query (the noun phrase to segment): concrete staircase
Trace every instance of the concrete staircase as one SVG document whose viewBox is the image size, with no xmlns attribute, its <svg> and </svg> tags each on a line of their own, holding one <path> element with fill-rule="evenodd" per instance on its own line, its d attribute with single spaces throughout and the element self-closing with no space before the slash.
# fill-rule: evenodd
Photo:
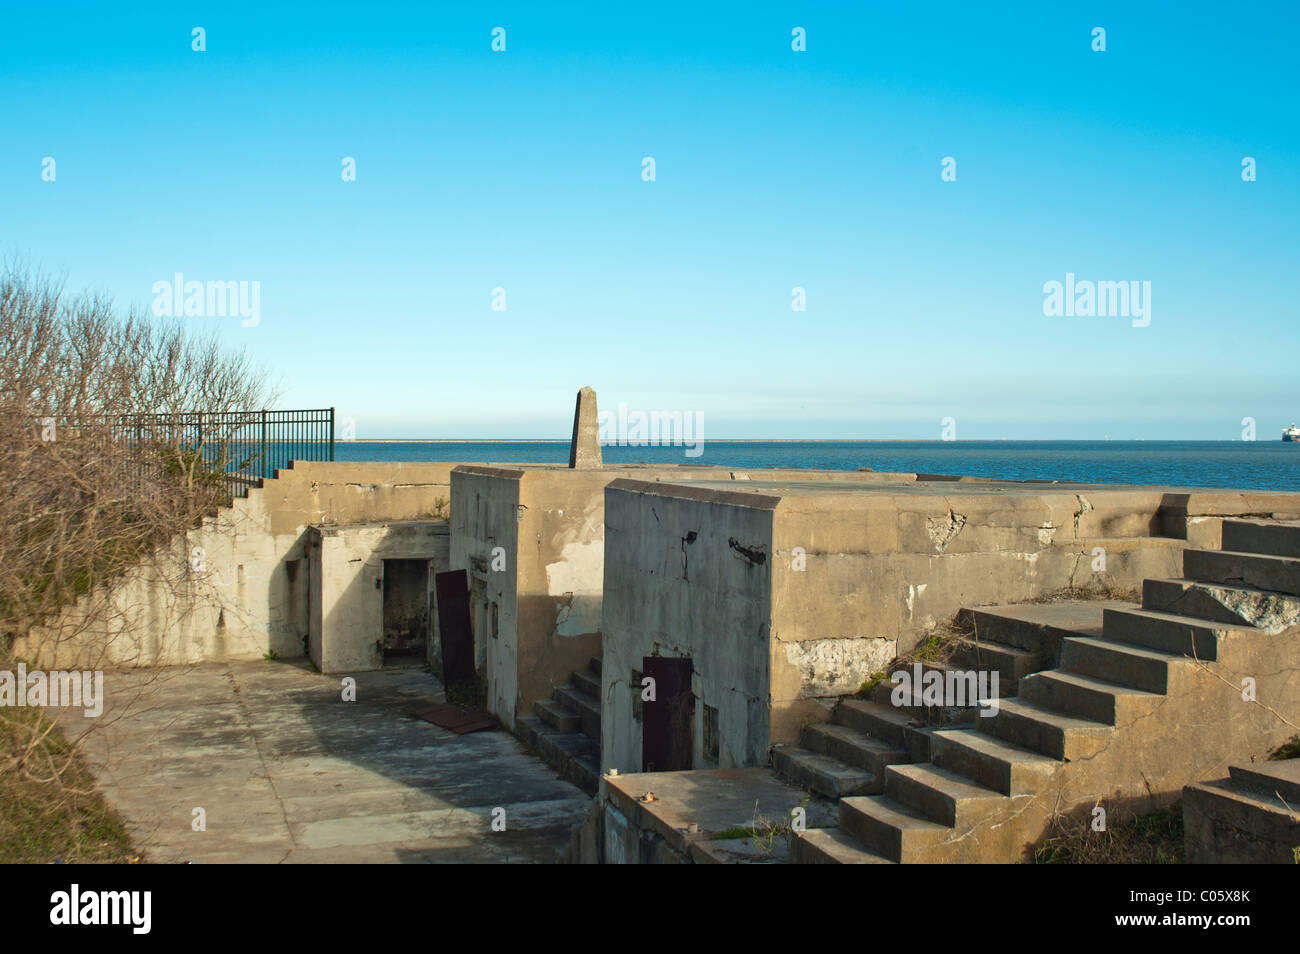
<svg viewBox="0 0 1300 954">
<path fill-rule="evenodd" d="M 873 688 L 869 700 L 845 699 L 838 703 L 831 722 L 809 725 L 802 730 L 799 745 L 775 745 L 772 751 L 773 766 L 779 774 L 818 794 L 833 798 L 884 793 L 887 766 L 931 761 L 931 736 L 937 727 L 975 723 L 977 706 L 893 706 L 891 697 L 896 684 L 886 680 Z M 1100 633 L 1103 607 L 1131 604 L 1070 602 L 1054 604 L 995 607 L 963 612 L 958 625 L 971 635 L 961 639 L 947 662 L 921 662 L 923 671 L 945 674 L 984 670 L 999 673 L 999 697 L 1015 696 L 1023 677 L 1050 666 L 1066 633 Z"/>
<path fill-rule="evenodd" d="M 1182 579 L 1146 581 L 1142 606 L 1057 604 L 972 610 L 967 614 L 994 643 L 1055 660 L 1052 668 L 1027 673 L 1018 680 L 1018 696 L 1001 700 L 997 713 L 980 713 L 972 729 L 946 725 L 930 733 L 930 762 L 884 766 L 882 792 L 840 797 L 838 829 L 800 832 L 791 848 L 795 863 L 1013 862 L 1023 859 L 1057 815 L 1087 814 L 1098 804 L 1108 811 L 1147 812 L 1173 802 L 1186 784 L 1221 775 L 1227 763 L 1270 751 L 1295 733 L 1300 717 L 1300 600 L 1300 524 L 1225 519 L 1222 551 L 1186 551 Z M 1243 695 L 1244 679 L 1253 680 L 1254 700 Z"/>
<path fill-rule="evenodd" d="M 555 687 L 551 699 L 538 701 L 533 705 L 536 718 L 524 717 L 517 719 L 517 731 L 526 744 L 535 751 L 560 775 L 594 796 L 599 786 L 601 687 L 601 659 L 593 656 L 586 669 L 572 672 L 568 685 Z"/>
</svg>

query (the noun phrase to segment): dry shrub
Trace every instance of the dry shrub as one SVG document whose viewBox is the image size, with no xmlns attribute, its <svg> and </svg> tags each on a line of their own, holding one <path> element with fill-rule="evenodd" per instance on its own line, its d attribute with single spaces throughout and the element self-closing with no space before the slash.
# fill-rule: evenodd
<svg viewBox="0 0 1300 954">
<path fill-rule="evenodd" d="M 111 596 L 127 574 L 150 562 L 169 564 L 155 576 L 158 582 L 185 581 L 184 550 L 172 544 L 230 499 L 222 473 L 227 435 L 217 426 L 200 433 L 188 423 L 194 415 L 266 408 L 269 397 L 262 374 L 241 354 L 224 351 L 216 339 L 177 322 L 160 323 L 138 313 L 116 314 L 109 300 L 93 295 L 70 296 L 48 279 L 12 263 L 0 270 L 0 551 L 0 670 L 14 672 L 16 643 L 30 669 L 57 658 L 59 668 L 93 670 L 151 660 L 132 648 L 131 607 Z M 34 719 L 30 710 L 0 706 L 0 778 L 21 780 L 71 795 L 85 794 L 88 779 L 75 758 L 76 747 L 55 738 L 58 709 Z M 93 634 L 114 633 L 112 652 Z"/>
</svg>

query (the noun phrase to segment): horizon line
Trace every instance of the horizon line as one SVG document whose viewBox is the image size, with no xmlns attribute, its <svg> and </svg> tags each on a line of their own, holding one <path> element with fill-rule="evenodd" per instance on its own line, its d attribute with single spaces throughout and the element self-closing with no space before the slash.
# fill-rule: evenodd
<svg viewBox="0 0 1300 954">
<path fill-rule="evenodd" d="M 946 444 L 979 443 L 1073 443 L 1087 442 L 1110 443 L 1224 443 L 1265 444 L 1290 443 L 1280 439 L 1257 440 L 1192 438 L 1105 438 L 1072 438 L 1068 439 L 1014 438 L 941 439 L 929 438 L 712 438 L 680 443 L 667 442 L 637 443 L 601 442 L 602 447 L 670 448 L 682 446 L 686 443 L 708 444 L 713 443 L 857 443 L 868 444 L 891 443 L 923 443 Z M 357 438 L 349 440 L 336 439 L 335 444 L 383 444 L 406 443 L 441 444 L 546 444 L 569 445 L 572 440 L 561 438 Z"/>
</svg>

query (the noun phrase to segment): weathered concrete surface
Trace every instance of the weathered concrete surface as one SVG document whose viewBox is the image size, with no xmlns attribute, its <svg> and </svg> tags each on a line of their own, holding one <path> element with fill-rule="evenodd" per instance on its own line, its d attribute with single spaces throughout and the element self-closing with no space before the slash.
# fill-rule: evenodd
<svg viewBox="0 0 1300 954">
<path fill-rule="evenodd" d="M 305 543 L 308 525 L 446 519 L 453 462 L 410 463 L 297 462 L 235 502 L 128 573 L 110 592 L 99 587 L 65 612 L 62 629 L 77 636 L 59 643 L 38 631 L 31 640 L 20 640 L 15 651 L 50 668 L 186 664 L 205 660 L 257 659 L 270 650 L 285 658 L 302 656 L 309 624 Z"/>
<path fill-rule="evenodd" d="M 592 802 L 574 786 L 557 778 L 503 730 L 458 735 L 410 716 L 412 711 L 443 700 L 440 683 L 424 669 L 390 669 L 357 675 L 357 702 L 342 702 L 339 679 L 320 675 L 301 662 L 217 662 L 181 669 L 116 671 L 106 674 L 107 706 L 99 721 L 61 715 L 70 736 L 93 725 L 82 745 L 109 802 L 123 814 L 136 841 L 152 862 L 466 862 L 553 862 Z M 206 831 L 192 831 L 194 808 L 206 809 Z M 506 831 L 492 831 L 494 808 L 504 808 Z"/>
<path fill-rule="evenodd" d="M 1144 579 L 1180 576 L 1189 520 L 1212 513 L 1220 524 L 1231 514 L 1288 513 L 1300 507 L 1300 495 L 1225 491 L 1186 493 L 1168 488 L 884 477 L 854 482 L 787 478 L 754 470 L 749 481 L 618 479 L 606 489 L 605 579 L 603 597 L 604 710 L 602 768 L 639 771 L 641 735 L 631 684 L 644 656 L 659 655 L 693 659 L 698 767 L 704 705 L 719 710 L 720 767 L 764 764 L 769 744 L 796 741 L 805 723 L 827 719 L 826 699 L 855 689 L 891 656 L 909 651 L 937 624 L 948 621 L 964 606 L 1038 599 L 1068 587 L 1138 588 Z M 1295 570 L 1280 557 L 1245 569 L 1270 579 Z"/>
<path fill-rule="evenodd" d="M 746 471 L 729 468 L 632 465 L 585 470 L 540 465 L 527 467 L 459 465 L 451 474 L 451 566 L 469 570 L 477 661 L 487 674 L 490 710 L 512 728 L 573 671 L 584 668 L 591 657 L 600 655 L 605 529 L 605 486 L 621 477 L 665 482 L 687 476 L 731 482 L 749 481 L 751 474 L 776 475 L 787 481 L 815 480 L 846 485 L 912 477 L 868 472 Z M 495 604 L 497 633 L 489 637 L 477 624 Z"/>
<path fill-rule="evenodd" d="M 602 467 L 602 456 L 600 443 L 596 392 L 591 387 L 582 387 L 576 397 L 573 431 L 570 448 L 569 469 L 589 469 Z"/>
<path fill-rule="evenodd" d="M 767 825 L 790 826 L 792 809 L 803 808 L 805 827 L 818 829 L 835 826 L 835 805 L 780 780 L 766 770 L 754 768 L 636 774 L 602 777 L 597 816 L 604 835 L 600 859 L 608 863 L 777 863 L 789 860 L 789 835 L 779 835 L 757 846 L 752 838 L 738 837 L 714 841 L 713 835 L 737 828 L 756 828 L 762 833 Z M 693 824 L 699 827 L 697 833 L 687 830 Z M 653 801 L 644 800 L 648 792 L 654 795 Z"/>
<path fill-rule="evenodd" d="M 1230 766 L 1228 778 L 1190 785 L 1183 791 L 1183 806 L 1186 858 L 1189 863 L 1236 864 L 1296 864 L 1300 859 L 1300 758 L 1276 762 L 1260 762 L 1247 766 Z"/>
<path fill-rule="evenodd" d="M 1237 759 L 1259 759 L 1293 736 L 1300 719 L 1300 626 L 1287 626 L 1289 593 L 1250 600 L 1240 579 L 1228 586 L 1237 596 L 1225 603 L 1220 574 L 1198 579 L 1195 568 L 1206 554 L 1189 549 L 1183 554 L 1190 598 L 1176 596 L 1184 580 L 1146 588 L 1147 593 L 1181 602 L 1177 612 L 1152 606 L 1103 608 L 1101 633 L 1063 637 L 1057 667 L 1032 673 L 1020 681 L 1018 698 L 1001 700 L 997 712 L 980 712 L 975 729 L 938 729 L 931 736 L 930 763 L 886 766 L 883 794 L 840 799 L 839 830 L 859 842 L 861 851 L 903 863 L 1003 862 L 1024 858 L 1060 815 L 1083 818 L 1103 807 L 1110 821 L 1169 805 L 1182 793 L 1189 806 L 1186 814 L 1189 859 L 1201 851 L 1224 860 L 1291 860 L 1297 837 L 1297 815 L 1289 800 L 1300 801 L 1300 770 L 1265 770 L 1260 762 L 1243 769 Z M 796 844 L 794 861 L 852 861 L 851 845 L 825 841 Z M 1300 549 L 1300 526 L 1278 525 L 1266 541 Z M 1237 553 L 1228 555 L 1241 560 L 1287 558 Z M 1049 617 L 1039 631 L 1046 636 L 1057 624 Z M 1026 627 L 1014 626 L 1010 632 L 1031 635 Z M 1219 781 L 1228 768 L 1231 785 Z"/>
<path fill-rule="evenodd" d="M 313 526 L 308 529 L 305 550 L 309 581 L 308 656 L 322 673 L 344 673 L 377 669 L 383 665 L 383 593 L 384 561 L 390 559 L 421 559 L 429 562 L 427 603 L 431 616 L 428 656 L 431 663 L 439 658 L 436 601 L 432 592 L 434 574 L 449 569 L 450 531 L 446 521 L 410 521 L 390 523 L 340 526 Z"/>
</svg>

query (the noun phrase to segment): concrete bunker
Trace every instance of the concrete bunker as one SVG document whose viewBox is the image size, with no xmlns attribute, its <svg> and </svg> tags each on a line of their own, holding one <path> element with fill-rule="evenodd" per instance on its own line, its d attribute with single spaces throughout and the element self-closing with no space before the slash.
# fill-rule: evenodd
<svg viewBox="0 0 1300 954">
<path fill-rule="evenodd" d="M 431 627 L 431 607 L 434 599 L 431 589 L 431 559 L 391 558 L 382 560 L 382 650 L 385 660 L 391 657 L 412 656 L 422 660 L 427 653 Z"/>
<path fill-rule="evenodd" d="M 413 521 L 396 523 L 309 527 L 306 544 L 308 573 L 308 654 L 321 673 L 371 671 L 393 663 L 437 662 L 438 630 L 434 580 L 437 573 L 447 569 L 449 554 L 449 530 L 446 521 Z"/>
</svg>

